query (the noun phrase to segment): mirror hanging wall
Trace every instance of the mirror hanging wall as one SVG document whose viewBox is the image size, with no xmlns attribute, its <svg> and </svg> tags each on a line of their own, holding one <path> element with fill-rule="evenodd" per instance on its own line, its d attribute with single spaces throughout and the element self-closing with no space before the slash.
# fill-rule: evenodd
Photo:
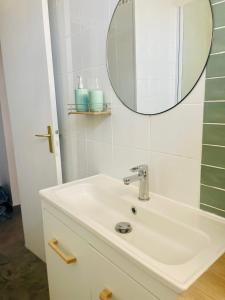
<svg viewBox="0 0 225 300">
<path fill-rule="evenodd" d="M 108 33 L 107 46 L 108 71 L 111 83 L 115 92 L 120 99 L 127 107 L 136 112 L 143 114 L 158 114 L 167 111 L 181 102 L 192 90 L 198 81 L 205 67 L 209 54 L 212 41 L 212 33 L 213 23 L 211 6 L 209 0 L 120 0 L 112 18 Z"/>
</svg>

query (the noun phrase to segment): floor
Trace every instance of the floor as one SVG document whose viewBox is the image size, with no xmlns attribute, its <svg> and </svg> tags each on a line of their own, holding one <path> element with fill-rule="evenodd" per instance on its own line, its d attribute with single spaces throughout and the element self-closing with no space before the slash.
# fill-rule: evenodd
<svg viewBox="0 0 225 300">
<path fill-rule="evenodd" d="M 177 299 L 180 300 L 225 300 L 225 256 L 224 254 L 221 258 L 216 261 L 216 263 L 210 267 L 208 271 L 201 276 L 193 285 L 193 286 Z"/>
<path fill-rule="evenodd" d="M 46 265 L 40 260 L 24 247 L 24 240 L 20 208 L 18 206 L 14 212 L 12 219 L 0 224 L 0 300 L 49 300 L 48 286 L 47 282 Z"/>
</svg>

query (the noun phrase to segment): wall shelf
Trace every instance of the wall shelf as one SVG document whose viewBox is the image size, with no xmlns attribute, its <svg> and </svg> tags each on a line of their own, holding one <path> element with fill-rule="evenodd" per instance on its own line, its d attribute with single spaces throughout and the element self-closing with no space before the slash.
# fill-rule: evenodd
<svg viewBox="0 0 225 300">
<path fill-rule="evenodd" d="M 69 111 L 68 114 L 71 115 L 83 115 L 96 116 L 111 115 L 111 111 L 95 112 L 81 112 L 73 111 Z"/>
<path fill-rule="evenodd" d="M 78 115 L 95 116 L 107 116 L 111 115 L 111 111 L 110 104 L 104 104 L 104 110 L 102 111 L 96 112 L 92 112 L 89 108 L 89 111 L 83 111 L 85 112 L 79 111 L 77 111 L 76 108 L 75 104 L 68 104 L 68 115 Z"/>
</svg>

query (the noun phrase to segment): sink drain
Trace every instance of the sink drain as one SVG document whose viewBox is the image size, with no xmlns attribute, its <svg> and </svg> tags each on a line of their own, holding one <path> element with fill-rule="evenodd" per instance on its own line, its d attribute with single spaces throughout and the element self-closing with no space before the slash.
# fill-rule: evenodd
<svg viewBox="0 0 225 300">
<path fill-rule="evenodd" d="M 132 231 L 132 227 L 130 223 L 126 222 L 122 222 L 118 223 L 115 227 L 115 229 L 118 233 L 125 234 L 130 233 Z"/>
</svg>

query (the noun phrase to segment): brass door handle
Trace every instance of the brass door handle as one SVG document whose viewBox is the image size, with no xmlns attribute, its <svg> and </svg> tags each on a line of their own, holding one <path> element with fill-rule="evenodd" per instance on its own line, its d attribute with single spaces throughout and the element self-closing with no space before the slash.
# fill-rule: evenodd
<svg viewBox="0 0 225 300">
<path fill-rule="evenodd" d="M 47 127 L 48 133 L 46 134 L 37 134 L 34 136 L 42 138 L 48 138 L 49 145 L 49 149 L 50 153 L 54 153 L 53 144 L 53 138 L 51 126 L 49 126 Z"/>
<path fill-rule="evenodd" d="M 48 134 L 37 134 L 34 136 L 38 137 L 49 138 L 51 136 Z"/>
<path fill-rule="evenodd" d="M 102 291 L 99 296 L 99 299 L 102 300 L 107 300 L 111 298 L 113 297 L 111 296 L 113 296 L 111 291 L 109 289 L 106 289 L 102 290 Z"/>
<path fill-rule="evenodd" d="M 54 239 L 50 241 L 49 240 L 48 245 L 55 251 L 58 256 L 62 258 L 65 263 L 68 264 L 76 263 L 77 260 L 75 256 L 71 256 L 67 255 L 60 249 L 58 245 L 60 243 L 55 239 Z"/>
</svg>

